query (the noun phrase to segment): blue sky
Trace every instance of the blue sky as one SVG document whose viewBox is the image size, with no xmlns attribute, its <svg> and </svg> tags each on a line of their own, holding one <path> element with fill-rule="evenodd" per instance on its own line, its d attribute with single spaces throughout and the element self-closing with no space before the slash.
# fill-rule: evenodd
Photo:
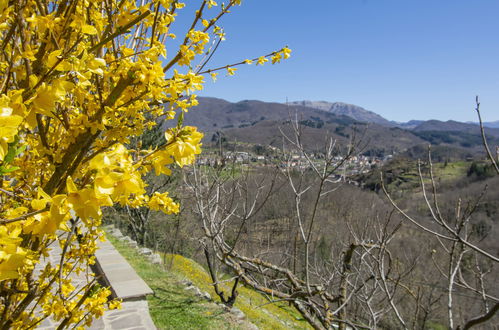
<svg viewBox="0 0 499 330">
<path fill-rule="evenodd" d="M 482 115 L 486 121 L 499 120 L 499 1 L 494 0 L 244 0 L 242 6 L 235 8 L 222 22 L 228 36 L 211 65 L 215 66 L 265 54 L 286 45 L 293 50 L 292 57 L 280 65 L 242 66 L 234 77 L 219 77 L 216 83 L 207 82 L 205 89 L 200 95 L 218 97 L 233 101 L 248 99 L 281 102 L 297 100 L 315 100 L 338 101 L 356 104 L 392 120 L 429 119 L 469 121 L 477 119 L 474 110 L 475 95 L 480 95 Z"/>
</svg>

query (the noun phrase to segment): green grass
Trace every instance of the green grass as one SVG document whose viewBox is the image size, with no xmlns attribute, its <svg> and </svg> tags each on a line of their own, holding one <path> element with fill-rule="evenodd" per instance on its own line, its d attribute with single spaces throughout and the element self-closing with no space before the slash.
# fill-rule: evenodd
<svg viewBox="0 0 499 330">
<path fill-rule="evenodd" d="M 269 303 L 269 300 L 261 294 L 247 287 L 241 286 L 238 289 L 239 294 L 235 306 L 245 313 L 248 319 L 254 324 L 261 329 L 302 329 L 309 328 L 308 324 L 294 308 L 285 303 Z M 183 257 L 179 255 L 168 255 L 168 262 L 172 261 L 172 271 L 181 274 L 190 280 L 203 291 L 209 292 L 212 297 L 217 297 L 211 284 L 211 279 L 206 271 L 198 264 L 192 260 Z M 228 283 L 222 286 L 227 293 L 229 293 L 233 283 Z"/>
<path fill-rule="evenodd" d="M 450 183 L 461 178 L 465 177 L 470 166 L 470 162 L 458 161 L 460 162 L 450 162 L 445 165 L 445 163 L 433 163 L 433 176 L 437 183 Z M 399 175 L 397 179 L 389 185 L 389 190 L 394 188 L 398 190 L 412 190 L 420 188 L 420 179 L 416 163 L 414 163 L 411 167 L 406 169 L 403 173 Z M 427 169 L 422 169 L 425 185 L 429 185 L 431 184 L 429 172 Z"/>
<path fill-rule="evenodd" d="M 470 162 L 459 161 L 461 162 L 448 162 L 446 166 L 445 163 L 437 163 L 433 164 L 434 172 L 434 176 L 442 178 L 442 180 L 450 180 L 465 176 L 470 166 Z"/>
<path fill-rule="evenodd" d="M 173 272 L 168 272 L 160 265 L 155 265 L 151 263 L 134 249 L 110 235 L 106 236 L 115 247 L 127 260 L 136 271 L 141 278 L 150 286 L 155 294 L 147 297 L 151 316 L 158 329 L 241 329 L 235 324 L 230 322 L 227 314 L 220 306 L 206 301 L 185 290 L 181 283 L 182 277 Z"/>
<path fill-rule="evenodd" d="M 436 322 L 430 321 L 425 325 L 425 329 L 430 330 L 446 330 L 449 329 L 445 326 Z"/>
<path fill-rule="evenodd" d="M 219 301 L 211 285 L 211 279 L 203 267 L 192 260 L 178 255 L 166 255 L 166 266 L 172 266 L 167 270 L 164 266 L 151 264 L 146 258 L 142 256 L 134 249 L 110 235 L 106 235 L 109 240 L 151 288 L 156 293 L 148 298 L 151 316 L 158 329 L 239 329 L 244 327 L 231 321 L 223 308 L 218 305 L 195 296 L 184 289 L 180 282 L 186 278 L 201 290 L 209 293 L 215 301 Z M 238 289 L 239 294 L 235 306 L 245 313 L 248 320 L 261 329 L 311 329 L 309 325 L 294 308 L 285 303 L 270 303 L 266 297 L 251 289 L 241 285 Z M 222 286 L 228 293 L 231 287 L 230 282 Z"/>
</svg>

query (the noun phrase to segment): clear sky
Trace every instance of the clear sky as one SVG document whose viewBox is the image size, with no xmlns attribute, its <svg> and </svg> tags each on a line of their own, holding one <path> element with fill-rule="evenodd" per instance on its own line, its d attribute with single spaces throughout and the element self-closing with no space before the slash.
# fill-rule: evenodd
<svg viewBox="0 0 499 330">
<path fill-rule="evenodd" d="M 338 101 L 356 104 L 392 120 L 429 119 L 475 121 L 474 105 L 475 95 L 480 95 L 482 115 L 486 121 L 499 120 L 499 0 L 244 0 L 242 6 L 235 8 L 222 22 L 228 36 L 211 65 L 215 66 L 265 54 L 286 45 L 293 49 L 292 58 L 278 65 L 250 66 L 241 67 L 234 77 L 225 77 L 221 74 L 216 83 L 207 82 L 205 89 L 200 95 L 218 97 L 233 101 L 248 99 L 281 102 L 299 100 L 313 100 Z"/>
</svg>

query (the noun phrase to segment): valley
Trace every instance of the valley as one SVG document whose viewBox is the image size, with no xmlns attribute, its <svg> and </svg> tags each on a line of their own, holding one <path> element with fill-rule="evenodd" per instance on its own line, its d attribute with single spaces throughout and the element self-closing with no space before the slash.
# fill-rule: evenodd
<svg viewBox="0 0 499 330">
<path fill-rule="evenodd" d="M 149 189 L 167 189 L 182 206 L 180 214 L 168 216 L 149 211 L 131 213 L 118 208 L 107 215 L 106 221 L 124 230 L 136 241 L 165 253 L 178 254 L 192 259 L 205 267 L 213 283 L 226 278 L 225 293 L 214 291 L 221 301 L 230 304 L 239 285 L 267 295 L 268 303 L 285 301 L 313 327 L 320 328 L 315 322 L 326 322 L 330 310 L 340 311 L 335 322 L 361 328 L 395 329 L 410 321 L 413 328 L 440 329 L 448 325 L 448 295 L 452 297 L 452 312 L 464 323 L 483 312 L 484 294 L 488 305 L 497 297 L 497 254 L 499 178 L 484 150 L 479 128 L 476 124 L 428 120 L 396 125 L 391 121 L 363 122 L 349 116 L 359 107 L 349 105 L 340 115 L 328 110 L 342 106 L 338 103 L 311 103 L 286 104 L 246 101 L 234 103 L 212 98 L 199 98 L 199 106 L 185 114 L 184 125 L 198 125 L 204 131 L 203 150 L 193 166 L 185 167 L 170 178 L 149 178 Z M 497 146 L 497 129 L 486 128 L 489 146 Z M 459 273 L 458 278 L 446 273 L 449 269 Z M 493 317 L 486 325 L 496 325 L 499 321 Z"/>
</svg>

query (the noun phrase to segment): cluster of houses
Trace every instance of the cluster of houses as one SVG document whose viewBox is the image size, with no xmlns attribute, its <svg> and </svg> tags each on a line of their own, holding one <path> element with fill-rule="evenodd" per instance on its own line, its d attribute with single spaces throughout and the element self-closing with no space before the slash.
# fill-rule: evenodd
<svg viewBox="0 0 499 330">
<path fill-rule="evenodd" d="M 205 150 L 201 156 L 197 158 L 197 164 L 214 167 L 221 166 L 232 163 L 255 167 L 278 166 L 283 169 L 288 168 L 293 168 L 301 170 L 305 170 L 314 166 L 324 166 L 324 156 L 320 154 L 312 154 L 307 157 L 305 155 L 291 152 L 285 153 L 276 148 L 273 152 L 263 155 L 250 152 L 240 151 L 226 151 L 222 153 L 215 151 Z M 339 176 L 346 177 L 358 174 L 366 173 L 377 167 L 383 165 L 383 163 L 392 158 L 392 154 L 381 158 L 362 155 L 352 156 L 346 160 L 341 156 L 335 156 L 329 165 L 332 167 L 339 165 L 337 172 Z"/>
</svg>

